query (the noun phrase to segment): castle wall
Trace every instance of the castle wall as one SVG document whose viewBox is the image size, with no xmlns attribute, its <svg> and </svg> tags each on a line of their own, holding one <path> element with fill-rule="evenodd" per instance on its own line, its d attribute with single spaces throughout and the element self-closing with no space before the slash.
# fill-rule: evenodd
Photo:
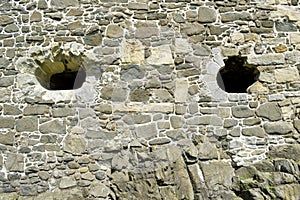
<svg viewBox="0 0 300 200">
<path fill-rule="evenodd" d="M 292 0 L 189 1 L 173 0 L 158 1 L 136 0 L 90 0 L 15 0 L 10 2 L 0 1 L 0 74 L 0 199 L 205 199 L 299 199 L 300 122 L 299 117 L 299 82 L 300 14 L 298 1 Z M 226 60 L 234 56 L 247 59 L 247 65 L 257 68 L 260 73 L 256 81 L 244 93 L 229 93 L 224 90 L 218 71 L 225 67 Z M 86 80 L 78 90 L 48 90 L 51 74 L 61 73 L 66 66 L 71 71 L 82 69 L 86 72 Z"/>
</svg>

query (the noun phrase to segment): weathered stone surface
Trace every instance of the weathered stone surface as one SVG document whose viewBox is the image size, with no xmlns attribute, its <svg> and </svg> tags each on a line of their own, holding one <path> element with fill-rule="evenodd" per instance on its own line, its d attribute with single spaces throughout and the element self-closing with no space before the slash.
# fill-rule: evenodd
<svg viewBox="0 0 300 200">
<path fill-rule="evenodd" d="M 21 154 L 9 153 L 7 156 L 7 158 L 5 162 L 5 166 L 8 171 L 11 172 L 23 172 L 24 170 L 24 161 L 25 163 L 24 156 Z"/>
<path fill-rule="evenodd" d="M 148 10 L 148 5 L 145 3 L 129 2 L 128 7 L 129 9 L 136 10 Z"/>
<path fill-rule="evenodd" d="M 91 194 L 93 197 L 102 198 L 106 198 L 111 192 L 109 188 L 105 185 L 102 183 L 95 183 L 91 185 Z"/>
<path fill-rule="evenodd" d="M 67 0 L 61 1 L 51 0 L 50 4 L 51 6 L 63 9 L 69 7 L 74 7 L 72 6 L 76 7 L 80 5 L 79 4 L 78 0 Z"/>
<path fill-rule="evenodd" d="M 172 53 L 169 45 L 161 45 L 163 46 L 154 47 L 150 49 L 151 53 L 151 55 L 146 59 L 147 63 L 151 64 L 152 65 L 162 65 L 164 64 L 169 65 L 173 64 L 174 61 L 173 60 Z"/>
<path fill-rule="evenodd" d="M 26 131 L 30 132 L 37 131 L 38 129 L 38 118 L 36 117 L 23 117 L 23 118 L 16 120 L 16 130 L 19 132 Z"/>
<path fill-rule="evenodd" d="M 15 20 L 11 17 L 7 15 L 0 15 L 0 24 L 1 26 L 9 24 L 12 24 L 14 21 Z"/>
<path fill-rule="evenodd" d="M 14 77 L 10 76 L 5 76 L 7 77 L 0 77 L 0 87 L 9 87 L 9 86 L 13 85 L 14 81 Z"/>
<path fill-rule="evenodd" d="M 191 182 L 186 166 L 182 157 L 181 157 L 176 161 L 175 165 L 174 170 L 175 183 L 177 187 L 176 189 L 177 193 L 179 199 L 194 199 L 193 188 Z"/>
<path fill-rule="evenodd" d="M 142 89 L 137 89 L 133 91 L 130 95 L 130 100 L 133 102 L 147 102 L 149 100 L 150 96 L 150 94 L 148 90 Z"/>
<path fill-rule="evenodd" d="M 29 106 L 25 107 L 24 111 L 23 112 L 24 115 L 42 115 L 48 113 L 49 113 L 49 107 L 45 105 L 32 105 L 34 106 Z"/>
<path fill-rule="evenodd" d="M 47 172 L 43 171 L 39 171 L 38 174 L 39 177 L 43 180 L 47 180 L 52 176 Z"/>
<path fill-rule="evenodd" d="M 39 9 L 47 9 L 48 8 L 48 4 L 47 4 L 46 0 L 38 0 L 38 4 L 37 5 Z"/>
<path fill-rule="evenodd" d="M 75 114 L 75 109 L 73 108 L 69 108 L 66 107 L 62 108 L 54 108 L 52 111 L 53 117 L 59 117 L 74 116 Z"/>
<path fill-rule="evenodd" d="M 77 183 L 75 179 L 73 178 L 75 177 L 64 177 L 60 180 L 59 187 L 60 189 L 64 189 L 69 188 L 76 186 Z"/>
<path fill-rule="evenodd" d="M 112 106 L 109 104 L 100 104 L 102 105 L 98 105 L 94 107 L 94 110 L 105 114 L 111 114 L 112 112 Z"/>
<path fill-rule="evenodd" d="M 276 69 L 275 72 L 275 78 L 278 83 L 284 83 L 289 82 L 296 81 L 300 80 L 300 78 L 298 70 L 295 68 L 287 67 L 289 68 Z"/>
<path fill-rule="evenodd" d="M 148 112 L 152 113 L 153 112 L 168 113 L 172 113 L 174 110 L 173 104 L 171 103 L 151 103 L 146 105 L 138 103 L 130 103 L 125 105 L 121 104 L 114 104 L 113 107 L 113 112 L 144 112 L 148 113 Z"/>
<path fill-rule="evenodd" d="M 11 131 L 9 132 L 4 134 L 0 134 L 0 143 L 6 145 L 13 145 L 15 140 L 15 133 Z"/>
<path fill-rule="evenodd" d="M 36 11 L 35 11 L 31 14 L 30 18 L 30 22 L 38 22 L 42 21 L 42 14 L 40 12 Z"/>
<path fill-rule="evenodd" d="M 286 144 L 284 145 L 276 146 L 272 146 L 267 154 L 269 158 L 274 158 L 274 159 L 278 158 L 282 158 L 291 159 L 297 161 L 299 161 L 300 159 L 300 145 L 298 144 Z"/>
<path fill-rule="evenodd" d="M 181 27 L 181 31 L 182 33 L 187 35 L 189 36 L 201 34 L 205 32 L 205 27 L 201 24 L 191 23 L 189 24 L 183 24 Z"/>
<path fill-rule="evenodd" d="M 84 37 L 84 41 L 86 45 L 94 46 L 98 46 L 101 45 L 102 39 L 102 38 L 101 34 L 89 34 L 91 35 L 87 35 Z"/>
<path fill-rule="evenodd" d="M 64 122 L 58 119 L 57 119 L 41 124 L 39 127 L 40 132 L 46 134 L 50 133 L 65 134 L 66 132 L 66 126 Z"/>
<path fill-rule="evenodd" d="M 215 22 L 217 17 L 215 9 L 210 8 L 206 7 L 200 7 L 198 10 L 198 21 L 202 23 L 202 22 L 206 23 Z"/>
<path fill-rule="evenodd" d="M 0 127 L 1 128 L 14 128 L 15 123 L 15 119 L 12 117 L 0 117 L 0 122 L 1 120 Z"/>
<path fill-rule="evenodd" d="M 150 139 L 148 138 L 153 138 L 157 136 L 157 129 L 154 123 L 152 123 L 150 124 L 137 126 L 136 129 L 136 133 L 137 137 L 141 138 Z"/>
<path fill-rule="evenodd" d="M 255 82 L 255 83 L 248 87 L 247 90 L 248 93 L 260 94 L 269 93 L 269 89 L 260 82 Z"/>
<path fill-rule="evenodd" d="M 191 51 L 191 47 L 187 39 L 181 38 L 176 38 L 175 41 L 175 52 L 178 53 L 189 53 Z"/>
<path fill-rule="evenodd" d="M 230 163 L 223 161 L 211 161 L 207 163 L 200 163 L 200 165 L 202 172 L 204 176 L 204 180 L 206 181 L 206 184 L 209 188 L 214 189 L 212 188 L 217 188 L 218 185 L 221 185 L 225 187 L 230 187 L 232 184 L 232 178 L 234 174 L 234 170 L 230 164 Z M 217 173 L 214 172 L 219 172 Z"/>
<path fill-rule="evenodd" d="M 107 28 L 106 32 L 106 36 L 112 38 L 119 38 L 123 36 L 123 30 L 120 26 L 112 24 L 113 25 L 109 25 Z"/>
<path fill-rule="evenodd" d="M 137 40 L 131 39 L 133 40 L 125 40 L 121 45 L 121 59 L 122 63 L 137 64 L 141 64 L 145 62 L 145 48 L 142 43 L 138 40 Z"/>
<path fill-rule="evenodd" d="M 21 185 L 20 188 L 20 195 L 23 196 L 36 196 L 38 192 L 38 188 L 37 185 Z"/>
<path fill-rule="evenodd" d="M 276 22 L 275 25 L 277 31 L 282 32 L 295 32 L 297 31 L 297 27 L 294 23 L 288 22 Z"/>
<path fill-rule="evenodd" d="M 188 81 L 185 79 L 177 79 L 175 83 L 175 92 L 174 94 L 175 98 L 175 102 L 186 102 L 188 98 Z"/>
<path fill-rule="evenodd" d="M 75 155 L 79 155 L 85 152 L 87 146 L 86 142 L 82 137 L 74 135 L 69 135 L 64 139 L 63 146 L 63 150 L 67 152 L 71 153 Z"/>
<path fill-rule="evenodd" d="M 10 90 L 5 88 L 3 90 L 1 87 L 0 92 L 0 103 L 5 103 L 9 101 L 10 99 L 11 91 Z"/>
<path fill-rule="evenodd" d="M 171 124 L 174 129 L 181 128 L 183 127 L 184 123 L 184 121 L 183 117 L 179 116 L 171 116 L 170 120 Z"/>
<path fill-rule="evenodd" d="M 255 113 L 253 109 L 252 111 L 249 107 L 245 106 L 234 106 L 236 107 L 232 107 L 232 115 L 237 118 L 242 118 L 253 117 Z"/>
<path fill-rule="evenodd" d="M 264 124 L 264 128 L 267 133 L 269 134 L 273 134 L 284 135 L 290 133 L 294 130 L 293 127 L 290 123 L 282 121 L 277 121 L 279 122 L 268 122 Z"/>
<path fill-rule="evenodd" d="M 238 121 L 233 119 L 225 119 L 224 122 L 224 128 L 230 128 L 237 125 L 238 123 Z"/>
<path fill-rule="evenodd" d="M 253 127 L 249 128 L 245 128 L 242 130 L 242 134 L 245 136 L 254 136 L 258 137 L 263 138 L 267 135 L 266 134 L 263 128 L 259 127 Z"/>
<path fill-rule="evenodd" d="M 249 64 L 258 65 L 269 65 L 284 64 L 285 62 L 285 58 L 284 54 L 263 54 L 265 55 L 261 55 L 249 56 L 247 61 L 248 61 Z"/>
<path fill-rule="evenodd" d="M 22 111 L 16 106 L 12 105 L 4 104 L 3 108 L 5 116 L 6 115 L 18 115 L 22 113 Z"/>
<path fill-rule="evenodd" d="M 187 119 L 186 123 L 189 125 L 207 125 L 222 126 L 223 123 L 221 118 L 213 115 L 209 116 L 211 115 L 207 115 L 205 116 L 196 116 L 189 119 Z"/>
<path fill-rule="evenodd" d="M 228 13 L 221 14 L 221 18 L 222 22 L 230 22 L 238 20 L 247 21 L 247 20 L 251 20 L 251 18 L 252 18 L 250 14 L 246 12 L 226 12 Z"/>
<path fill-rule="evenodd" d="M 290 40 L 292 44 L 299 44 L 300 42 L 300 33 L 291 33 L 290 36 Z"/>
<path fill-rule="evenodd" d="M 299 133 L 300 131 L 300 120 L 294 120 L 294 126 Z"/>
<path fill-rule="evenodd" d="M 208 142 L 203 142 L 205 143 L 201 143 L 197 145 L 198 153 L 198 157 L 201 161 L 202 160 L 217 159 L 218 157 L 218 150 L 215 145 Z"/>
<path fill-rule="evenodd" d="M 150 38 L 153 36 L 158 36 L 159 32 L 158 28 L 155 24 L 151 23 L 147 23 L 143 24 L 136 28 L 135 37 L 139 39 Z"/>
<path fill-rule="evenodd" d="M 272 121 L 276 121 L 281 119 L 281 111 L 277 103 L 266 103 L 261 105 L 260 105 L 256 112 L 256 113 L 258 116 L 266 118 Z"/>
<path fill-rule="evenodd" d="M 168 90 L 164 89 L 155 89 L 151 92 L 153 92 L 152 95 L 152 96 L 154 95 L 157 100 L 159 100 L 161 102 L 172 102 L 174 98 L 170 93 Z"/>
<path fill-rule="evenodd" d="M 126 81 L 130 82 L 134 79 L 141 79 L 143 78 L 145 74 L 145 70 L 140 66 L 138 65 L 128 65 L 123 67 L 122 66 L 121 73 L 121 79 Z"/>
</svg>

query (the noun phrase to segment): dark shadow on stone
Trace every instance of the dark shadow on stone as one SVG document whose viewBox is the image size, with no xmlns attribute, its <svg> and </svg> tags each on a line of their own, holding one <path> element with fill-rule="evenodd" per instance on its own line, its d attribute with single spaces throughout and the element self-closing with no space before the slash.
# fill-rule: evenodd
<svg viewBox="0 0 300 200">
<path fill-rule="evenodd" d="M 247 88 L 255 82 L 257 81 L 259 74 L 259 70 L 255 67 L 257 66 L 250 65 L 246 63 L 246 57 L 234 56 L 233 57 L 229 57 L 225 62 L 225 67 L 221 68 L 217 75 L 217 82 L 220 88 L 229 93 L 245 93 L 247 92 Z"/>
</svg>

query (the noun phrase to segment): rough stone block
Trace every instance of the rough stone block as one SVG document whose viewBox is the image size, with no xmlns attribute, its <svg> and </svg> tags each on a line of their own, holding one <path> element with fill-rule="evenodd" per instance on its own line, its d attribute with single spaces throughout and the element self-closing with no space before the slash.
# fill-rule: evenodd
<svg viewBox="0 0 300 200">
<path fill-rule="evenodd" d="M 24 115 L 42 115 L 48 113 L 49 113 L 49 107 L 45 105 L 32 105 L 34 106 L 29 106 L 25 107 L 24 111 L 23 112 Z"/>
<path fill-rule="evenodd" d="M 188 36 L 196 35 L 201 34 L 205 32 L 205 28 L 202 24 L 190 23 L 191 24 L 185 23 L 187 24 L 183 24 L 180 29 L 182 33 Z"/>
<path fill-rule="evenodd" d="M 61 117 L 74 116 L 75 114 L 75 109 L 73 108 L 69 108 L 66 107 L 62 108 L 54 108 L 52 111 L 53 117 Z"/>
<path fill-rule="evenodd" d="M 170 65 L 174 63 L 171 50 L 169 45 L 161 45 L 163 46 L 153 47 L 150 49 L 151 53 L 151 55 L 146 59 L 147 63 L 151 64 L 152 65 Z"/>
<path fill-rule="evenodd" d="M 66 126 L 63 121 L 59 120 L 60 119 L 57 119 L 41 124 L 39 127 L 40 132 L 46 134 L 50 133 L 65 134 L 66 132 Z"/>
<path fill-rule="evenodd" d="M 22 112 L 18 107 L 17 105 L 10 105 L 6 104 L 4 106 L 3 105 L 4 115 L 18 115 L 22 113 Z"/>
<path fill-rule="evenodd" d="M 266 133 L 276 135 L 285 135 L 291 133 L 294 129 L 292 125 L 288 122 L 281 121 L 277 122 L 268 122 L 264 124 L 264 128 L 266 132 Z"/>
<path fill-rule="evenodd" d="M 178 53 L 189 53 L 191 51 L 191 47 L 188 41 L 188 39 L 180 38 L 176 38 L 175 41 L 175 52 Z"/>
<path fill-rule="evenodd" d="M 76 186 L 77 184 L 77 183 L 74 177 L 63 177 L 60 182 L 59 184 L 59 188 L 64 189 Z"/>
<path fill-rule="evenodd" d="M 19 132 L 27 131 L 30 132 L 37 131 L 38 129 L 38 118 L 36 117 L 23 117 L 23 118 L 16 120 L 16 130 Z"/>
<path fill-rule="evenodd" d="M 141 25 L 136 28 L 135 37 L 139 39 L 151 38 L 153 36 L 158 36 L 159 34 L 159 30 L 157 26 L 152 23 L 148 23 Z"/>
<path fill-rule="evenodd" d="M 188 81 L 185 79 L 177 79 L 175 82 L 175 92 L 174 94 L 175 98 L 175 102 L 186 102 L 188 98 Z"/>
<path fill-rule="evenodd" d="M 291 44 L 299 44 L 300 42 L 300 33 L 292 33 L 291 32 L 290 37 Z"/>
<path fill-rule="evenodd" d="M 10 101 L 11 91 L 11 90 L 6 88 L 2 89 L 1 87 L 0 92 L 0 103 L 6 103 Z"/>
<path fill-rule="evenodd" d="M 256 113 L 259 117 L 263 117 L 268 119 L 272 121 L 276 121 L 281 119 L 281 111 L 277 103 L 264 103 L 266 104 L 262 104 L 257 110 Z"/>
<path fill-rule="evenodd" d="M 258 137 L 263 138 L 267 135 L 266 134 L 263 128 L 259 127 L 253 127 L 249 128 L 244 128 L 242 131 L 242 135 L 247 136 L 254 136 Z"/>
<path fill-rule="evenodd" d="M 78 7 L 79 5 L 79 1 L 77 0 L 62 0 L 64 1 L 51 0 L 50 5 L 54 7 L 61 8 L 59 9 L 64 9 L 68 7 Z"/>
<path fill-rule="evenodd" d="M 276 69 L 275 72 L 275 79 L 277 82 L 278 83 L 284 83 L 289 82 L 296 81 L 300 80 L 299 72 L 297 68 L 287 67 L 289 68 Z"/>
<path fill-rule="evenodd" d="M 106 32 L 106 36 L 110 38 L 119 38 L 123 36 L 123 30 L 120 26 L 113 24 L 112 24 L 108 26 Z"/>
<path fill-rule="evenodd" d="M 85 152 L 87 146 L 86 142 L 82 137 L 74 135 L 67 135 L 63 142 L 63 150 L 69 153 L 71 153 L 75 155 L 79 155 Z"/>
<path fill-rule="evenodd" d="M 219 117 L 212 115 L 207 115 L 205 116 L 197 116 L 187 119 L 186 123 L 189 125 L 205 125 L 222 126 L 223 124 L 222 119 Z"/>
<path fill-rule="evenodd" d="M 14 19 L 11 17 L 7 15 L 0 15 L 0 24 L 1 26 L 11 24 L 14 22 Z"/>
<path fill-rule="evenodd" d="M 6 145 L 13 145 L 15 140 L 15 133 L 10 131 L 10 132 L 4 134 L 0 134 L 0 143 Z"/>
<path fill-rule="evenodd" d="M 232 115 L 237 118 L 242 118 L 253 117 L 254 115 L 254 110 L 252 110 L 247 106 L 234 106 L 236 107 L 232 107 Z"/>
<path fill-rule="evenodd" d="M 267 155 L 270 158 L 276 158 L 274 159 L 280 158 L 291 159 L 297 161 L 299 161 L 300 159 L 300 145 L 298 144 L 283 144 L 285 145 L 275 146 L 271 146 Z"/>
<path fill-rule="evenodd" d="M 267 54 L 261 55 L 249 56 L 247 61 L 248 61 L 249 64 L 258 65 L 271 65 L 284 64 L 285 62 L 285 58 L 284 54 L 279 53 L 277 54 Z"/>
<path fill-rule="evenodd" d="M 207 163 L 200 163 L 200 166 L 204 176 L 204 180 L 206 181 L 206 185 L 210 188 L 216 188 L 219 186 L 217 185 L 222 185 L 226 187 L 230 187 L 232 184 L 232 178 L 234 174 L 234 170 L 229 162 L 221 161 L 211 161 Z"/>
<path fill-rule="evenodd" d="M 145 49 L 141 42 L 138 40 L 131 39 L 133 40 L 128 40 L 124 41 L 121 45 L 120 54 L 121 52 L 121 59 L 122 63 L 136 64 L 140 64 L 145 62 Z"/>
<path fill-rule="evenodd" d="M 210 8 L 206 7 L 200 7 L 198 10 L 198 21 L 202 23 L 202 22 L 204 23 L 208 23 L 215 22 L 217 18 L 216 12 L 215 9 Z"/>
<path fill-rule="evenodd" d="M 10 172 L 23 172 L 24 170 L 24 156 L 21 154 L 9 153 L 7 156 L 7 158 L 5 162 L 5 165 L 6 169 Z"/>
<path fill-rule="evenodd" d="M 157 136 L 157 129 L 155 125 L 155 124 L 152 123 L 152 124 L 137 126 L 136 129 L 136 133 L 137 137 L 141 138 L 150 139 L 148 138 L 153 138 Z"/>
</svg>

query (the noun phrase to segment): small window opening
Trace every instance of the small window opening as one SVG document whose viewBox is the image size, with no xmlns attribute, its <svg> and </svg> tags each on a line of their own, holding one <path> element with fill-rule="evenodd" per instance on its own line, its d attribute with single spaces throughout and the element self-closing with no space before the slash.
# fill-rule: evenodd
<svg viewBox="0 0 300 200">
<path fill-rule="evenodd" d="M 85 81 L 86 77 L 86 72 L 82 65 L 82 57 L 73 55 L 67 56 L 60 53 L 53 59 L 56 61 L 50 62 L 52 61 L 47 61 L 40 63 L 40 67 L 36 69 L 35 74 L 38 80 L 43 87 L 49 90 L 68 90 L 77 89 L 81 87 Z"/>
<path fill-rule="evenodd" d="M 233 56 L 228 58 L 225 62 L 225 67 L 221 68 L 218 74 L 217 75 L 217 81 L 220 88 L 229 93 L 245 93 L 247 92 L 247 88 L 253 84 L 255 82 L 256 82 L 259 76 L 259 70 L 255 67 L 257 66 L 247 64 L 246 59 L 246 57 L 237 56 Z"/>
<path fill-rule="evenodd" d="M 81 87 L 85 80 L 86 76 L 86 75 L 85 71 L 80 69 L 79 71 L 65 71 L 61 73 L 57 73 L 52 75 L 50 78 L 50 90 L 68 90 L 77 89 Z"/>
</svg>

